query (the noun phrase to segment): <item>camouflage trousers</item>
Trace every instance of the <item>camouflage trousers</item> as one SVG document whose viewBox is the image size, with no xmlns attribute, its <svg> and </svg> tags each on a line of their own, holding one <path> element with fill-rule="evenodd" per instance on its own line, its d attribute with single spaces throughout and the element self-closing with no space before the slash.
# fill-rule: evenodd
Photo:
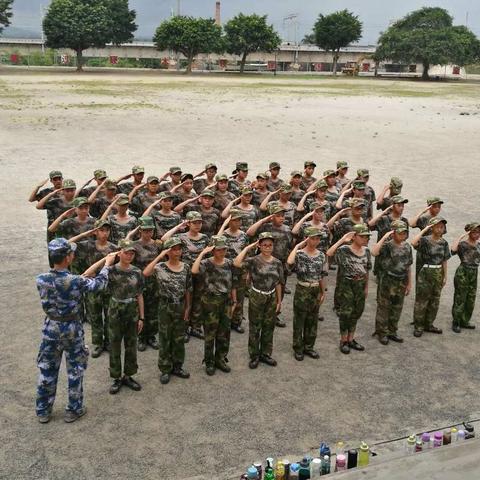
<svg viewBox="0 0 480 480">
<path fill-rule="evenodd" d="M 108 327 L 108 308 L 110 300 L 110 295 L 104 290 L 102 291 L 89 293 L 85 296 L 87 315 L 88 320 L 91 325 L 92 344 L 96 346 L 106 346 L 109 344 Z"/>
<path fill-rule="evenodd" d="M 110 363 L 110 376 L 115 379 L 121 378 L 122 374 L 122 362 L 121 358 L 122 348 L 122 341 L 124 346 L 124 359 L 123 372 L 125 376 L 131 376 L 138 372 L 137 357 L 137 333 L 138 311 L 138 305 L 136 301 L 129 303 L 120 303 L 112 299 L 111 297 L 108 310 L 108 323 L 110 346 L 109 365 Z"/>
<path fill-rule="evenodd" d="M 248 309 L 249 323 L 249 337 L 248 346 L 249 354 L 251 359 L 257 358 L 261 355 L 271 355 L 273 348 L 273 336 L 276 318 L 276 296 L 275 292 L 269 295 L 260 294 L 252 289 L 249 294 L 249 305 Z"/>
<path fill-rule="evenodd" d="M 170 373 L 174 367 L 179 367 L 183 365 L 185 358 L 185 352 L 184 335 L 185 331 L 184 310 L 184 303 L 178 304 L 169 302 L 168 300 L 160 299 L 158 312 L 159 342 L 159 348 L 158 367 L 162 373 Z"/>
<path fill-rule="evenodd" d="M 159 299 L 158 294 L 158 287 L 155 278 L 152 276 L 145 279 L 145 288 L 143 293 L 144 299 L 144 325 L 142 330 L 139 335 L 139 340 L 145 343 L 150 339 L 156 336 L 158 329 L 158 303 Z"/>
<path fill-rule="evenodd" d="M 204 287 L 201 279 L 198 275 L 194 275 L 192 280 L 193 284 L 192 301 L 192 305 L 190 314 L 189 325 L 192 328 L 199 330 L 201 330 L 202 326 L 202 317 L 201 300 L 203 292 Z"/>
<path fill-rule="evenodd" d="M 206 366 L 214 366 L 216 362 L 220 362 L 224 361 L 228 354 L 230 342 L 230 300 L 228 294 L 220 295 L 204 294 L 201 300 L 201 304 L 203 315 L 203 321 L 205 338 L 204 355 L 204 359 Z"/>
<path fill-rule="evenodd" d="M 337 280 L 334 296 L 334 300 L 336 307 L 336 311 L 339 318 L 340 330 L 341 336 L 346 336 L 355 332 L 357 323 L 363 313 L 365 305 L 365 294 L 366 280 L 352 280 L 339 276 Z"/>
<path fill-rule="evenodd" d="M 377 307 L 375 321 L 375 333 L 381 336 L 397 334 L 398 324 L 402 311 L 404 302 L 407 283 L 408 278 L 397 278 L 385 272 L 379 277 L 377 292 Z"/>
<path fill-rule="evenodd" d="M 68 383 L 68 403 L 66 409 L 75 412 L 79 411 L 83 406 L 83 376 L 87 367 L 88 351 L 84 343 L 84 332 L 81 321 L 62 322 L 51 320 L 46 317 L 42 331 L 42 338 L 37 359 L 37 364 L 40 371 L 37 384 L 36 407 L 36 413 L 40 416 L 50 414 L 55 400 L 58 376 L 63 354 L 65 352 Z"/>
<path fill-rule="evenodd" d="M 460 265 L 456 271 L 454 279 L 454 285 L 455 289 L 454 294 L 454 300 L 452 310 L 453 324 L 462 327 L 468 325 L 471 319 L 475 305 L 477 284 L 478 269 Z"/>
<path fill-rule="evenodd" d="M 414 325 L 416 330 L 423 330 L 432 326 L 438 312 L 442 288 L 443 276 L 443 268 L 436 269 L 422 268 L 418 274 L 416 285 L 416 291 L 414 309 Z"/>
<path fill-rule="evenodd" d="M 234 308 L 231 320 L 231 326 L 240 326 L 242 322 L 243 318 L 244 302 L 246 295 L 248 274 L 242 274 L 238 279 L 235 286 L 237 295 L 237 303 Z"/>
<path fill-rule="evenodd" d="M 293 311 L 294 315 L 293 322 L 293 348 L 296 353 L 302 354 L 306 350 L 313 350 L 317 335 L 318 316 L 320 306 L 319 301 L 320 287 L 306 287 L 297 284 L 295 291 L 293 305 Z"/>
</svg>

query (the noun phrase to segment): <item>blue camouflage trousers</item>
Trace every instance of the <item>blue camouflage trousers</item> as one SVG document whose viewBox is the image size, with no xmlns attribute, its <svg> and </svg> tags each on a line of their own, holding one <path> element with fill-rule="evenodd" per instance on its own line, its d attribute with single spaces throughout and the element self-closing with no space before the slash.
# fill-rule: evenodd
<svg viewBox="0 0 480 480">
<path fill-rule="evenodd" d="M 63 354 L 65 352 L 68 381 L 68 403 L 66 409 L 75 412 L 79 411 L 83 406 L 83 376 L 87 367 L 88 351 L 84 343 L 84 332 L 81 321 L 60 322 L 46 318 L 42 331 L 42 337 L 37 360 L 37 364 L 40 371 L 37 386 L 36 413 L 40 416 L 50 414 L 55 400 L 58 376 Z"/>
</svg>

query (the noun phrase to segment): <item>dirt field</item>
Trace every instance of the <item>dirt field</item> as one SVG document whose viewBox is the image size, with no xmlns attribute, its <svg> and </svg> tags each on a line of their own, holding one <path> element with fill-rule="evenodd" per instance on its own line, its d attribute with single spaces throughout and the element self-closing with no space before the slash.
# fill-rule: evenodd
<svg viewBox="0 0 480 480">
<path fill-rule="evenodd" d="M 437 325 L 445 329 L 443 336 L 426 335 L 414 340 L 411 330 L 412 296 L 406 302 L 400 328 L 406 344 L 383 347 L 372 337 L 376 288 L 372 282 L 367 309 L 359 325 L 358 339 L 368 347 L 365 353 L 340 354 L 337 343 L 338 322 L 332 311 L 333 284 L 331 278 L 317 345 L 321 360 L 294 361 L 291 348 L 291 296 L 286 296 L 284 314 L 289 327 L 276 330 L 274 352 L 280 366 L 248 370 L 247 335 L 232 334 L 230 361 L 233 372 L 207 377 L 202 367 L 203 343 L 194 339 L 188 344 L 186 366 L 193 376 L 188 381 L 175 380 L 163 387 L 159 382 L 155 351 L 140 353 L 138 378 L 144 389 L 139 393 L 123 390 L 116 396 L 109 395 L 108 357 L 90 360 L 85 383 L 87 417 L 70 426 L 64 423 L 65 376 L 62 371 L 53 422 L 40 426 L 33 413 L 37 371 L 35 363 L 43 318 L 34 281 L 35 275 L 47 269 L 45 241 L 45 215 L 26 201 L 32 188 L 56 168 L 80 182 L 90 178 L 94 169 L 102 167 L 114 178 L 128 172 L 133 164 L 145 165 L 148 174 L 161 174 L 175 163 L 196 174 L 208 161 L 216 161 L 220 172 L 230 172 L 236 160 L 249 161 L 252 176 L 274 159 L 282 163 L 285 175 L 308 159 L 317 161 L 319 172 L 332 167 L 338 159 L 348 160 L 353 168 L 370 167 L 372 184 L 378 192 L 393 174 L 405 179 L 404 195 L 410 199 L 405 215 L 414 215 L 432 194 L 444 197 L 449 241 L 463 232 L 463 224 L 478 218 L 480 94 L 479 85 L 393 81 L 249 77 L 245 79 L 197 76 L 190 78 L 155 74 L 115 75 L 111 74 L 29 73 L 0 68 L 0 163 L 4 188 L 0 192 L 2 208 L 0 294 L 2 309 L 0 404 L 0 478 L 77 479 L 107 478 L 152 479 L 235 479 L 249 463 L 270 455 L 293 459 L 317 447 L 320 441 L 375 442 L 478 417 L 480 411 L 478 358 L 479 330 L 456 335 L 450 331 L 453 273 L 458 261 L 452 260 Z"/>
</svg>

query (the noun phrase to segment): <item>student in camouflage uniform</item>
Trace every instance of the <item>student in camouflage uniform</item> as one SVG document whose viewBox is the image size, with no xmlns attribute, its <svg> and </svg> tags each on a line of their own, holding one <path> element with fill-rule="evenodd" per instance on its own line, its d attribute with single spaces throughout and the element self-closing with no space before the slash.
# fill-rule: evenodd
<svg viewBox="0 0 480 480">
<path fill-rule="evenodd" d="M 302 180 L 301 188 L 305 191 L 308 191 L 312 184 L 314 184 L 317 180 L 313 175 L 316 165 L 313 161 L 305 161 L 304 164 L 304 174 Z"/>
<path fill-rule="evenodd" d="M 470 323 L 475 305 L 477 286 L 478 269 L 480 265 L 480 223 L 476 222 L 465 225 L 465 229 L 466 233 L 461 236 L 453 243 L 451 251 L 453 255 L 458 254 L 461 262 L 455 273 L 454 282 L 455 289 L 452 310 L 453 323 L 452 324 L 452 330 L 456 333 L 460 333 L 461 328 L 468 329 L 474 329 L 476 326 Z"/>
<path fill-rule="evenodd" d="M 77 242 L 77 246 L 76 257 L 79 261 L 77 271 L 81 268 L 85 268 L 97 262 L 109 254 L 117 251 L 117 246 L 108 241 L 111 230 L 110 224 L 105 220 L 97 220 L 95 223 L 95 228 L 70 239 L 70 241 Z M 108 327 L 108 307 L 110 296 L 107 289 L 96 292 L 87 293 L 85 298 L 86 316 L 86 321 L 91 324 L 92 344 L 92 350 L 91 354 L 92 358 L 97 358 L 105 351 L 109 350 Z M 86 239 L 94 234 L 95 239 Z"/>
<path fill-rule="evenodd" d="M 204 170 L 198 174 L 194 176 L 194 180 L 193 187 L 197 194 L 201 194 L 206 188 L 213 189 L 216 184 L 215 178 L 217 171 L 217 166 L 213 163 L 207 163 Z M 206 178 L 201 178 L 204 174 Z"/>
<path fill-rule="evenodd" d="M 146 277 L 143 294 L 144 300 L 144 323 L 142 331 L 138 334 L 138 351 L 146 351 L 147 345 L 158 351 L 158 342 L 156 338 L 158 331 L 158 303 L 159 299 L 158 285 L 153 277 Z M 153 236 L 155 231 L 155 226 L 152 217 L 139 217 L 140 239 L 135 244 L 135 256 L 132 264 L 143 271 L 162 251 L 162 243 L 158 240 L 153 240 Z"/>
<path fill-rule="evenodd" d="M 233 285 L 233 261 L 226 258 L 227 248 L 227 239 L 223 236 L 212 236 L 211 246 L 207 247 L 199 254 L 192 267 L 192 274 L 200 277 L 204 285 L 203 293 L 201 299 L 201 306 L 205 338 L 204 359 L 207 375 L 212 376 L 217 368 L 228 374 L 232 369 L 227 365 L 227 358 L 230 342 L 230 319 L 232 308 L 236 303 L 235 291 L 231 289 Z M 203 258 L 212 251 L 213 256 L 209 258 Z"/>
<path fill-rule="evenodd" d="M 159 192 L 170 191 L 175 187 L 180 186 L 182 174 L 181 168 L 177 166 L 170 167 L 169 173 L 166 175 L 170 177 L 170 181 L 167 181 L 160 183 Z M 166 176 L 161 179 L 163 180 Z"/>
<path fill-rule="evenodd" d="M 311 206 L 314 202 L 318 203 L 322 203 L 326 202 L 326 196 L 328 187 L 326 181 L 322 179 L 315 184 L 310 187 L 310 191 L 307 191 L 299 203 L 297 207 L 297 212 L 301 213 L 313 211 Z M 335 210 L 333 205 L 330 203 L 328 201 L 325 210 L 325 217 L 328 221 L 332 217 Z"/>
<path fill-rule="evenodd" d="M 255 182 L 252 185 L 253 189 L 252 204 L 258 208 L 259 208 L 262 203 L 267 195 L 269 194 L 269 190 L 267 188 L 267 184 L 269 177 L 268 172 L 261 172 L 257 174 Z"/>
<path fill-rule="evenodd" d="M 162 238 L 168 231 L 181 224 L 181 216 L 172 209 L 173 205 L 173 196 L 169 191 L 164 191 L 159 194 L 158 199 L 149 206 L 145 211 L 142 216 L 153 216 L 156 226 L 156 238 Z M 161 207 L 159 211 L 156 207 L 159 203 Z"/>
<path fill-rule="evenodd" d="M 286 261 L 293 245 L 293 236 L 290 228 L 285 223 L 285 212 L 282 206 L 273 202 L 270 206 L 270 215 L 260 220 L 249 228 L 246 233 L 249 237 L 253 237 L 264 232 L 267 232 L 274 237 L 275 241 L 273 245 L 273 257 L 279 259 L 284 269 L 286 268 Z M 282 291 L 282 299 L 285 293 L 286 279 L 287 271 L 283 272 L 281 285 Z M 286 323 L 277 317 L 276 325 L 282 328 L 286 327 Z"/>
<path fill-rule="evenodd" d="M 143 212 L 154 203 L 157 210 L 160 208 L 156 202 L 159 198 L 158 192 L 159 188 L 159 178 L 156 176 L 149 176 L 147 179 L 147 183 L 143 183 L 135 186 L 129 194 L 130 209 L 134 215 L 138 217 L 142 216 Z"/>
<path fill-rule="evenodd" d="M 159 295 L 159 314 L 158 318 L 159 330 L 159 351 L 158 366 L 161 372 L 160 379 L 161 384 L 167 384 L 172 374 L 181 378 L 189 378 L 190 374 L 183 368 L 185 356 L 184 333 L 191 305 L 192 285 L 192 278 L 190 266 L 181 261 L 183 248 L 182 240 L 178 237 L 172 237 L 164 242 L 164 250 L 142 271 L 145 277 L 153 276 L 157 282 Z M 160 262 L 165 256 L 169 256 L 167 262 Z"/>
<path fill-rule="evenodd" d="M 348 206 L 335 214 L 326 224 L 333 233 L 333 241 L 335 242 L 347 233 L 353 230 L 354 225 L 366 223 L 364 221 L 364 213 L 366 205 L 365 200 L 358 198 L 351 198 L 347 204 Z"/>
<path fill-rule="evenodd" d="M 281 186 L 285 184 L 285 183 L 279 176 L 281 168 L 280 164 L 277 162 L 271 162 L 269 165 L 269 169 L 270 175 L 267 181 L 267 187 L 269 191 L 277 191 Z"/>
<path fill-rule="evenodd" d="M 88 198 L 95 190 L 98 186 L 102 184 L 107 178 L 107 174 L 105 170 L 101 169 L 98 169 L 93 172 L 93 177 L 88 180 L 83 186 L 78 189 L 76 196 L 83 196 Z M 92 186 L 89 186 L 92 181 L 94 181 L 95 179 L 96 185 Z M 103 196 L 103 191 L 99 194 Z"/>
<path fill-rule="evenodd" d="M 49 423 L 56 394 L 58 375 L 64 351 L 65 352 L 68 381 L 68 403 L 64 418 L 67 423 L 75 421 L 86 413 L 86 408 L 83 404 L 83 376 L 87 367 L 88 351 L 84 342 L 84 333 L 79 311 L 83 293 L 97 291 L 106 287 L 108 279 L 108 269 L 104 267 L 96 278 L 90 278 L 104 261 L 94 264 L 81 276 L 72 274 L 67 270 L 73 260 L 76 246 L 65 239 L 59 238 L 48 243 L 49 260 L 52 268 L 49 272 L 37 276 L 36 282 L 42 306 L 46 316 L 43 328 L 37 363 L 39 371 L 36 400 L 36 413 L 40 423 Z M 114 256 L 106 258 L 105 267 L 111 265 L 114 260 Z"/>
<path fill-rule="evenodd" d="M 88 198 L 88 200 L 91 205 L 90 211 L 92 216 L 96 218 L 101 218 L 107 210 L 113 203 L 116 199 L 117 190 L 117 186 L 113 180 L 107 178 L 104 182 L 100 184 Z"/>
<path fill-rule="evenodd" d="M 236 162 L 236 169 L 232 172 L 233 178 L 229 182 L 228 186 L 228 190 L 236 196 L 234 197 L 238 197 L 241 195 L 241 191 L 243 187 L 251 187 L 251 182 L 247 179 L 249 170 L 248 163 L 244 162 Z"/>
<path fill-rule="evenodd" d="M 181 239 L 185 248 L 183 260 L 190 268 L 200 253 L 209 243 L 209 239 L 206 235 L 201 233 L 202 225 L 202 218 L 200 213 L 195 211 L 189 211 L 186 216 L 186 220 L 166 233 L 162 238 L 163 243 L 169 239 L 179 231 L 188 226 L 188 231 L 185 233 L 181 233 L 177 236 Z M 204 284 L 197 277 L 193 277 L 193 292 L 192 305 L 189 323 L 186 333 L 185 341 L 188 342 L 190 336 L 200 339 L 205 339 L 202 331 L 201 298 Z"/>
<path fill-rule="evenodd" d="M 74 198 L 75 197 L 76 187 L 74 180 L 70 179 L 65 179 L 62 183 L 62 187 L 52 191 L 39 200 L 36 206 L 36 209 L 41 210 L 47 210 L 47 227 L 51 225 L 55 219 L 59 217 L 63 213 L 70 209 Z M 47 242 L 53 239 L 55 235 L 47 231 Z"/>
<path fill-rule="evenodd" d="M 28 200 L 31 204 L 32 202 L 39 201 L 48 194 L 54 191 L 62 188 L 62 184 L 63 178 L 62 171 L 54 170 L 49 173 L 49 179 L 44 180 L 38 185 L 34 189 L 31 193 Z M 52 187 L 41 188 L 47 184 L 48 180 L 50 180 Z"/>
<path fill-rule="evenodd" d="M 124 176 L 117 180 L 117 188 L 119 192 L 128 196 L 132 191 L 136 187 L 140 186 L 144 186 L 143 179 L 144 179 L 145 171 L 144 167 L 136 165 L 132 167 L 132 173 Z M 129 178 L 133 178 L 133 181 L 124 182 Z"/>
<path fill-rule="evenodd" d="M 375 191 L 373 189 L 368 183 L 370 177 L 368 169 L 357 169 L 357 181 L 364 182 L 365 186 L 364 193 L 364 197 L 368 204 L 368 218 L 370 219 L 373 215 L 373 205 L 376 199 Z"/>
<path fill-rule="evenodd" d="M 396 220 L 391 223 L 392 230 L 386 232 L 377 244 L 373 246 L 372 251 L 373 255 L 382 259 L 383 273 L 380 277 L 377 292 L 377 308 L 375 322 L 375 333 L 378 337 L 379 342 L 384 345 L 388 344 L 390 340 L 401 344 L 404 340 L 397 334 L 398 324 L 402 311 L 405 297 L 409 295 L 412 286 L 411 267 L 413 260 L 412 248 L 406 241 L 408 234 L 408 224 L 400 220 Z"/>
<path fill-rule="evenodd" d="M 227 243 L 227 257 L 233 261 L 249 243 L 249 238 L 247 234 L 240 229 L 242 223 L 243 211 L 236 209 L 232 209 L 229 216 L 225 221 L 217 235 L 225 236 Z M 235 275 L 235 281 L 236 303 L 234 303 L 231 318 L 231 329 L 241 334 L 246 330 L 241 326 L 243 319 L 244 301 L 247 288 L 247 283 L 248 275 L 246 271 L 242 270 Z"/>
<path fill-rule="evenodd" d="M 89 203 L 85 197 L 76 197 L 72 202 L 72 208 L 62 213 L 48 228 L 48 232 L 54 234 L 58 237 L 69 239 L 93 228 L 95 222 L 94 218 L 89 216 Z"/>
<path fill-rule="evenodd" d="M 302 199 L 305 193 L 305 191 L 301 189 L 302 181 L 302 172 L 298 170 L 291 171 L 291 178 L 290 183 L 292 187 L 292 194 L 290 199 L 297 207 L 299 203 Z"/>
<path fill-rule="evenodd" d="M 227 218 L 230 214 L 231 208 L 235 206 L 235 208 L 240 210 L 243 212 L 242 221 L 242 230 L 246 231 L 251 226 L 259 220 L 260 216 L 259 210 L 256 206 L 252 205 L 253 191 L 250 187 L 243 187 L 241 191 L 241 196 L 238 198 L 231 201 L 225 208 L 221 214 L 221 216 L 223 219 Z"/>
<path fill-rule="evenodd" d="M 424 331 L 432 333 L 441 334 L 443 330 L 433 325 L 437 314 L 442 290 L 446 283 L 447 277 L 447 262 L 451 255 L 448 243 L 443 237 L 447 221 L 441 217 L 437 216 L 429 221 L 427 226 L 416 236 L 412 239 L 412 245 L 416 250 L 420 252 L 423 263 L 418 273 L 416 285 L 416 291 L 414 311 L 414 337 L 421 337 Z"/>
<path fill-rule="evenodd" d="M 305 231 L 305 240 L 295 246 L 287 259 L 287 263 L 297 275 L 297 281 L 294 298 L 293 308 L 294 312 L 293 327 L 293 344 L 294 356 L 297 361 L 302 361 L 305 355 L 315 359 L 319 359 L 319 355 L 314 349 L 316 339 L 320 305 L 324 302 L 325 287 L 323 278 L 326 274 L 325 262 L 326 258 L 325 254 L 318 249 L 322 234 L 321 230 L 314 227 L 307 227 Z"/>
<path fill-rule="evenodd" d="M 232 192 L 228 191 L 229 180 L 227 175 L 223 174 L 220 174 L 215 177 L 217 184 L 215 190 L 214 208 L 215 208 L 222 212 L 229 202 L 237 198 Z"/>
<path fill-rule="evenodd" d="M 140 384 L 131 377 L 138 372 L 137 357 L 137 334 L 143 329 L 144 313 L 144 303 L 143 298 L 144 278 L 140 269 L 132 265 L 135 254 L 135 243 L 128 240 L 121 240 L 119 244 L 120 251 L 118 255 L 120 262 L 109 268 L 109 286 L 110 300 L 108 310 L 108 314 L 110 349 L 110 375 L 113 380 L 110 390 L 110 394 L 117 394 L 123 384 L 134 391 L 142 390 Z M 122 341 L 124 346 L 124 354 L 123 377 L 121 356 L 122 348 Z"/>
<path fill-rule="evenodd" d="M 331 204 L 335 205 L 340 195 L 340 191 L 338 188 L 337 184 L 336 171 L 331 169 L 323 172 L 323 178 L 327 185 L 327 190 L 325 199 Z"/>
<path fill-rule="evenodd" d="M 330 240 L 330 232 L 325 220 L 325 209 L 329 206 L 327 202 L 320 203 L 318 202 L 313 202 L 310 206 L 312 211 L 303 216 L 297 223 L 292 230 L 292 234 L 297 238 L 302 240 L 306 238 L 305 234 L 306 228 L 314 227 L 319 230 L 321 239 L 317 248 L 325 254 L 329 246 Z"/>
<path fill-rule="evenodd" d="M 337 186 L 340 192 L 347 184 L 351 181 L 346 177 L 349 167 L 348 162 L 344 161 L 337 161 L 336 167 L 337 177 L 336 182 L 337 180 Z"/>
<path fill-rule="evenodd" d="M 353 225 L 353 230 L 346 234 L 327 251 L 327 256 L 336 256 L 337 263 L 339 268 L 335 290 L 335 298 L 336 312 L 339 318 L 340 328 L 340 351 L 345 354 L 349 354 L 351 349 L 361 351 L 365 348 L 355 340 L 356 325 L 364 310 L 366 297 L 368 296 L 368 277 L 371 266 L 371 255 L 367 246 L 370 235 L 368 227 L 364 224 Z"/>
<path fill-rule="evenodd" d="M 111 237 L 111 241 L 115 243 L 119 243 L 119 241 L 125 239 L 130 231 L 136 228 L 138 224 L 137 218 L 129 214 L 128 210 L 129 206 L 129 200 L 127 194 L 119 194 L 115 199 L 108 207 L 103 214 L 101 218 L 103 220 L 108 219 L 112 228 Z M 117 210 L 115 214 L 111 214 L 113 209 Z"/>
<path fill-rule="evenodd" d="M 259 362 L 275 367 L 278 363 L 271 356 L 273 348 L 273 335 L 277 316 L 281 309 L 282 295 L 282 286 L 285 282 L 283 263 L 272 255 L 274 247 L 274 234 L 267 232 L 259 234 L 258 241 L 244 248 L 234 261 L 234 266 L 240 270 L 243 266 L 251 276 L 252 285 L 249 300 L 249 338 L 248 347 L 250 359 L 249 366 L 252 370 L 258 367 Z M 261 254 L 248 258 L 244 258 L 258 246 Z"/>
<path fill-rule="evenodd" d="M 174 207 L 185 201 L 190 200 L 197 199 L 198 197 L 196 193 L 193 189 L 193 175 L 189 173 L 186 173 L 181 176 L 181 183 L 172 188 L 170 192 L 174 197 Z"/>
<path fill-rule="evenodd" d="M 377 210 L 384 210 L 389 207 L 392 203 L 392 197 L 400 195 L 403 187 L 403 182 L 400 178 L 396 177 L 392 177 L 389 184 L 385 186 L 377 199 Z"/>
<path fill-rule="evenodd" d="M 289 184 L 283 184 L 279 189 L 270 193 L 264 200 L 260 206 L 260 210 L 264 212 L 268 212 L 272 207 L 273 205 L 277 205 L 281 207 L 284 211 L 284 222 L 288 227 L 292 228 L 295 222 L 296 218 L 296 214 L 297 208 L 296 204 L 291 201 L 292 191 L 292 186 Z M 273 196 L 278 194 L 278 201 L 270 201 Z"/>
<path fill-rule="evenodd" d="M 335 208 L 338 210 L 348 207 L 352 199 L 358 199 L 363 200 L 365 204 L 362 215 L 364 222 L 367 222 L 372 216 L 372 206 L 370 202 L 366 197 L 366 186 L 365 182 L 358 180 L 353 182 L 351 187 L 346 187 L 340 194 L 340 196 L 335 205 Z"/>
</svg>

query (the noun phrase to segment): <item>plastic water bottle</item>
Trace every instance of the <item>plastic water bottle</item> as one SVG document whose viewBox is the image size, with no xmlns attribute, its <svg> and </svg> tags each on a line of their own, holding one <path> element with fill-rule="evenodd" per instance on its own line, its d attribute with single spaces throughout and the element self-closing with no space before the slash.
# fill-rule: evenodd
<svg viewBox="0 0 480 480">
<path fill-rule="evenodd" d="M 313 458 L 311 462 L 310 463 L 310 479 L 319 479 L 322 473 L 321 474 L 322 466 L 322 462 L 320 458 Z"/>
<path fill-rule="evenodd" d="M 432 445 L 431 444 L 431 436 L 429 433 L 425 432 L 424 434 L 423 432 L 421 439 L 422 439 L 423 449 L 424 450 L 430 449 Z"/>
<path fill-rule="evenodd" d="M 369 447 L 365 442 L 362 442 L 359 449 L 358 463 L 358 467 L 363 467 L 368 465 L 369 463 L 369 456 L 370 452 Z"/>
<path fill-rule="evenodd" d="M 308 456 L 305 456 L 300 463 L 299 475 L 298 476 L 299 480 L 309 480 L 310 476 L 310 460 Z"/>
<path fill-rule="evenodd" d="M 458 429 L 456 427 L 452 427 L 450 431 L 451 435 L 451 443 L 455 443 L 457 440 L 458 433 Z"/>
<path fill-rule="evenodd" d="M 346 456 L 342 453 L 336 455 L 336 471 L 343 471 L 347 469 L 346 462 Z"/>
<path fill-rule="evenodd" d="M 457 441 L 460 442 L 465 440 L 465 435 L 466 435 L 464 430 L 463 429 L 459 429 L 457 435 Z"/>
<path fill-rule="evenodd" d="M 433 448 L 437 448 L 442 446 L 443 444 L 443 433 L 439 431 L 438 431 L 434 433 L 433 440 Z"/>
<path fill-rule="evenodd" d="M 408 454 L 412 454 L 415 453 L 416 436 L 415 435 L 411 435 L 407 438 L 406 445 L 406 450 Z"/>
<path fill-rule="evenodd" d="M 358 463 L 358 454 L 357 450 L 353 449 L 352 449 L 348 451 L 348 456 L 347 467 L 348 469 L 355 468 L 357 467 Z"/>
<path fill-rule="evenodd" d="M 283 461 L 279 460 L 276 465 L 275 472 L 275 480 L 285 480 L 285 469 Z"/>
<path fill-rule="evenodd" d="M 325 455 L 322 460 L 322 469 L 321 471 L 322 475 L 326 475 L 330 473 L 331 469 L 331 460 L 329 455 Z"/>
<path fill-rule="evenodd" d="M 298 463 L 292 463 L 290 466 L 290 472 L 289 479 L 292 480 L 298 480 L 299 476 L 299 472 L 300 466 Z"/>
</svg>

